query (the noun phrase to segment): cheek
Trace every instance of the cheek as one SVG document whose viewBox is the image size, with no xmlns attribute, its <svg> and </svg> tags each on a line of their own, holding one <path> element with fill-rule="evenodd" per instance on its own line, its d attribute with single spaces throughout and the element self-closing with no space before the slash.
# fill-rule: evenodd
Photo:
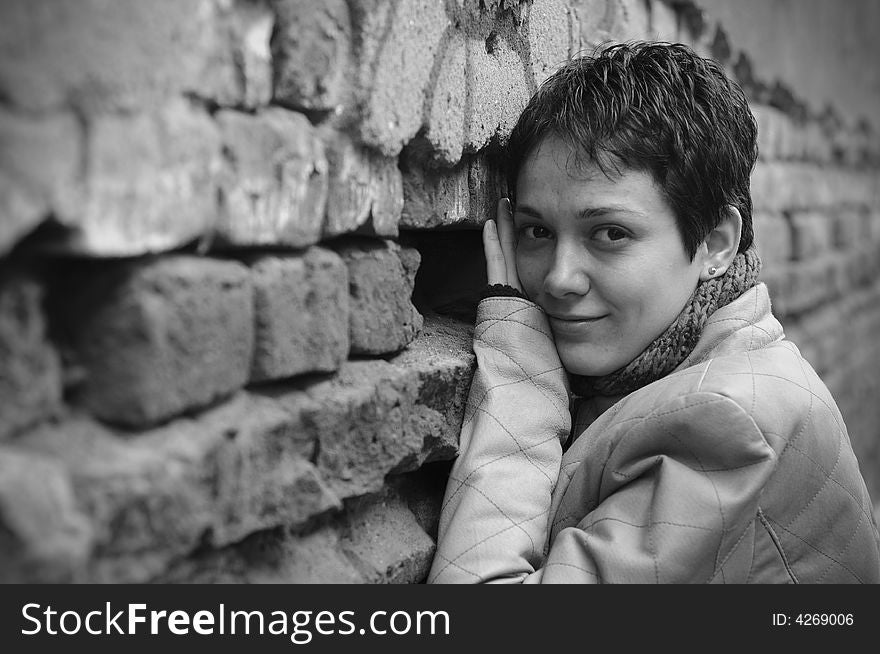
<svg viewBox="0 0 880 654">
<path fill-rule="evenodd" d="M 541 258 L 533 253 L 527 253 L 520 249 L 517 249 L 515 258 L 518 276 L 525 292 L 531 298 L 535 298 L 540 292 L 543 285 L 544 273 L 544 268 L 541 261 Z"/>
</svg>

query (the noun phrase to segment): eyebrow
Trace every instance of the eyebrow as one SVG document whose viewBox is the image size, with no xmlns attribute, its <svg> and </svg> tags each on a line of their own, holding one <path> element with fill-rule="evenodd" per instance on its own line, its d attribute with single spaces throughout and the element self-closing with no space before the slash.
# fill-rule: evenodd
<svg viewBox="0 0 880 654">
<path fill-rule="evenodd" d="M 589 219 L 609 214 L 625 214 L 636 217 L 646 217 L 647 214 L 622 205 L 611 204 L 603 206 L 586 208 L 578 212 L 578 218 Z M 541 212 L 527 205 L 516 205 L 514 208 L 514 213 L 520 213 L 534 217 L 534 218 L 543 219 Z"/>
</svg>

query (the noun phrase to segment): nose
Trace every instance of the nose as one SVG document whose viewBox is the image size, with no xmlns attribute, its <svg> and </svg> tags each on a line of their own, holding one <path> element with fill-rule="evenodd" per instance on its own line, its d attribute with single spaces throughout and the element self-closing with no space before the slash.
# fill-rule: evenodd
<svg viewBox="0 0 880 654">
<path fill-rule="evenodd" d="M 560 299 L 573 295 L 586 295 L 590 290 L 591 282 L 587 269 L 587 261 L 588 255 L 577 248 L 560 240 L 557 244 L 550 267 L 544 279 L 544 291 L 552 296 Z"/>
</svg>

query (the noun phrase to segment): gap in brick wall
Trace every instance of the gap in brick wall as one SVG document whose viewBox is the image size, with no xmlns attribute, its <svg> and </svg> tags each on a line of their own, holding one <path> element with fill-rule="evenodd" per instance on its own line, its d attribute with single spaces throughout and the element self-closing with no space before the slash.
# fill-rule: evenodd
<svg viewBox="0 0 880 654">
<path fill-rule="evenodd" d="M 422 314 L 431 313 L 451 316 L 469 322 L 474 322 L 479 295 L 487 283 L 481 233 L 479 229 L 454 229 L 456 230 L 408 231 L 401 233 L 401 243 L 417 249 L 422 257 L 415 283 L 412 299 L 415 306 Z"/>
</svg>

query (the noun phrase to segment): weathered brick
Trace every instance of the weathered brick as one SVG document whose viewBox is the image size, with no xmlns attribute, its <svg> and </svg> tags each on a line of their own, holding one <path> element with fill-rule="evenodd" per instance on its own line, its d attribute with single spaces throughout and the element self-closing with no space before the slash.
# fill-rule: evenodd
<svg viewBox="0 0 880 654">
<path fill-rule="evenodd" d="M 305 396 L 297 392 L 278 398 L 299 411 L 303 432 L 313 434 L 318 444 L 317 468 L 332 490 L 341 498 L 357 497 L 380 489 L 385 475 L 396 470 L 402 462 L 409 462 L 428 454 L 424 450 L 425 440 L 430 437 L 430 432 L 406 429 L 407 422 L 414 410 L 414 402 L 418 391 L 416 375 L 399 369 L 381 361 L 350 361 L 341 368 L 336 379 L 312 385 L 305 390 Z"/>
<path fill-rule="evenodd" d="M 0 400 L 0 441 L 42 420 L 52 417 L 60 409 L 62 390 L 60 358 L 47 337 L 47 327 L 42 305 L 43 289 L 35 279 L 25 274 L 1 269 L 3 280 L 0 284 Z"/>
<path fill-rule="evenodd" d="M 354 501 L 350 507 L 341 541 L 342 549 L 361 571 L 366 583 L 406 584 L 422 582 L 427 576 L 435 549 L 435 543 L 420 526 L 402 498 L 392 493 L 384 493 L 377 496 Z"/>
<path fill-rule="evenodd" d="M 226 163 L 220 186 L 220 213 L 216 228 L 217 234 L 226 241 L 239 245 L 277 244 L 300 247 L 316 243 L 321 237 L 328 192 L 329 168 L 322 142 L 306 118 L 300 114 L 273 106 L 252 115 L 231 111 L 221 111 L 216 117 L 222 133 Z"/>
<path fill-rule="evenodd" d="M 427 156 L 432 162 L 444 166 L 454 166 L 461 158 L 467 137 L 469 116 L 466 115 L 467 104 L 467 58 L 466 37 L 458 31 L 453 31 L 443 51 L 437 79 L 427 103 L 424 139 L 426 144 Z"/>
<path fill-rule="evenodd" d="M 306 110 L 328 111 L 339 110 L 346 99 L 347 72 L 352 64 L 351 28 L 347 3 L 343 0 L 316 3 L 308 0 L 282 0 L 274 4 L 277 15 L 277 27 L 271 42 L 271 49 L 274 60 L 274 100 L 283 105 Z"/>
<path fill-rule="evenodd" d="M 678 17 L 674 7 L 670 3 L 665 0 L 650 0 L 650 24 L 648 38 L 654 40 L 658 40 L 670 42 L 679 42 Z"/>
<path fill-rule="evenodd" d="M 163 427 L 126 438 L 82 417 L 29 432 L 21 441 L 22 447 L 51 456 L 62 464 L 72 480 L 77 506 L 81 506 L 94 535 L 93 555 L 76 573 L 77 580 L 107 582 L 136 582 L 148 580 L 165 570 L 170 563 L 200 546 L 220 547 L 236 542 L 254 532 L 281 526 L 295 527 L 305 525 L 313 516 L 341 508 L 339 500 L 326 487 L 307 457 L 312 456 L 315 443 L 304 438 L 292 413 L 266 397 L 239 394 L 235 398 L 194 418 L 181 418 Z"/>
<path fill-rule="evenodd" d="M 323 233 L 327 238 L 356 231 L 383 236 L 396 236 L 403 204 L 403 181 L 395 159 L 385 157 L 352 141 L 346 134 L 328 128 L 323 134 L 329 165 L 329 191 Z"/>
<path fill-rule="evenodd" d="M 74 203 L 82 191 L 78 178 L 82 155 L 81 148 L 82 132 L 73 114 L 64 113 L 46 117 L 37 117 L 0 110 L 0 215 L 0 257 L 13 247 L 19 239 L 41 223 L 52 211 Z"/>
<path fill-rule="evenodd" d="M 787 300 L 790 294 L 790 276 L 787 267 L 777 266 L 776 267 L 762 268 L 760 275 L 760 281 L 766 284 L 771 302 L 773 313 L 778 319 L 789 314 Z"/>
<path fill-rule="evenodd" d="M 444 4 L 428 0 L 404 0 L 394 3 L 387 0 L 362 0 L 349 3 L 357 47 L 357 88 L 360 116 L 356 127 L 362 141 L 387 156 L 396 156 L 407 142 L 413 138 L 422 126 L 424 97 L 430 83 L 434 60 L 440 51 L 444 34 L 449 26 Z"/>
<path fill-rule="evenodd" d="M 788 221 L 780 214 L 764 211 L 753 214 L 754 241 L 761 258 L 764 267 L 777 267 L 784 264 L 791 258 L 792 248 L 791 230 Z"/>
<path fill-rule="evenodd" d="M 224 549 L 204 551 L 174 565 L 172 569 L 157 578 L 160 583 L 222 583 L 355 584 L 366 582 L 350 559 L 342 552 L 337 528 L 332 524 L 302 535 L 279 530 L 261 532 Z"/>
<path fill-rule="evenodd" d="M 70 480 L 62 466 L 49 458 L 32 454 L 10 446 L 2 446 L 0 450 L 0 551 L 4 552 L 0 565 L 0 583 L 66 582 L 73 581 L 89 556 L 92 546 L 92 534 L 89 523 L 76 506 Z"/>
<path fill-rule="evenodd" d="M 866 211 L 848 208 L 842 208 L 831 212 L 830 217 L 832 222 L 833 242 L 834 247 L 841 249 L 856 247 L 870 240 L 870 232 L 866 222 L 869 215 Z"/>
<path fill-rule="evenodd" d="M 786 118 L 785 114 L 778 109 L 767 105 L 757 104 L 751 104 L 750 109 L 757 123 L 757 131 L 759 155 L 761 160 L 771 161 L 782 158 L 782 132 Z"/>
<path fill-rule="evenodd" d="M 471 199 L 469 191 L 469 170 L 470 162 L 466 160 L 451 170 L 439 170 L 414 166 L 408 168 L 403 174 L 403 189 L 404 203 L 401 218 L 401 227 L 408 228 L 428 229 L 443 226 L 457 226 L 472 222 L 470 210 Z M 880 217 L 878 217 L 878 234 L 880 234 Z"/>
<path fill-rule="evenodd" d="M 531 94 L 523 62 L 505 38 L 489 34 L 485 39 L 468 38 L 466 44 L 469 63 L 467 84 L 470 112 L 465 121 L 466 133 L 464 152 L 476 152 L 482 149 L 493 139 L 502 142 L 506 141 L 520 113 L 525 106 Z"/>
<path fill-rule="evenodd" d="M 452 170 L 444 171 L 412 166 L 405 171 L 403 178 L 403 189 L 404 203 L 400 223 L 401 227 L 420 229 L 454 226 L 481 226 L 487 219 L 495 217 L 498 199 L 505 196 L 507 192 L 506 181 L 499 166 L 485 154 L 464 160 Z"/>
<path fill-rule="evenodd" d="M 531 74 L 536 86 L 540 84 L 569 58 L 571 51 L 571 37 L 567 4 L 562 0 L 535 0 L 529 7 L 527 41 L 529 48 Z"/>
<path fill-rule="evenodd" d="M 220 142 L 217 128 L 207 113 L 179 98 L 155 113 L 103 116 L 94 121 L 87 132 L 86 197 L 84 204 L 62 208 L 55 218 L 71 230 L 69 247 L 81 252 L 104 256 L 127 256 L 172 249 L 206 233 L 216 218 L 216 176 L 219 163 Z"/>
<path fill-rule="evenodd" d="M 425 441 L 422 450 L 409 462 L 400 465 L 401 469 L 412 470 L 427 462 L 446 460 L 453 458 L 457 452 L 459 433 L 475 361 L 472 348 L 473 334 L 472 324 L 462 322 L 454 319 L 433 315 L 426 319 L 422 334 L 405 350 L 390 360 L 393 365 L 416 374 L 418 391 L 414 413 L 410 418 L 410 428 L 424 434 Z"/>
<path fill-rule="evenodd" d="M 348 270 L 341 258 L 332 251 L 313 247 L 303 256 L 263 256 L 252 263 L 255 309 L 255 348 L 251 374 L 252 381 L 283 378 L 309 371 L 334 372 L 347 357 L 349 348 L 349 319 Z"/>
<path fill-rule="evenodd" d="M 216 39 L 203 76 L 212 83 L 202 93 L 221 106 L 235 106 L 251 108 L 267 105 L 272 97 L 272 58 L 270 50 L 270 39 L 274 26 L 274 16 L 267 3 L 260 0 L 215 0 L 217 16 L 216 21 Z"/>
<path fill-rule="evenodd" d="M 788 294 L 784 301 L 788 313 L 798 314 L 813 308 L 835 296 L 838 283 L 836 278 L 835 271 L 838 260 L 834 255 L 827 255 L 815 259 L 794 262 L 788 267 L 789 283 Z"/>
<path fill-rule="evenodd" d="M 42 0 L 37 7 L 29 0 L 10 0 L 3 3 L 3 19 L 0 23 L 0 40 L 4 45 L 4 55 L 0 61 L 0 94 L 15 106 L 42 111 L 74 105 L 80 113 L 89 115 L 118 110 L 130 111 L 158 108 L 170 97 L 189 92 L 211 98 L 228 83 L 231 73 L 224 68 L 223 63 L 231 64 L 224 32 L 225 18 L 231 4 L 228 0 L 209 0 L 197 3 L 162 0 L 146 3 L 135 0 L 120 0 L 110 3 L 99 0 Z"/>
<path fill-rule="evenodd" d="M 755 210 L 781 211 L 800 209 L 816 210 L 834 205 L 837 182 L 829 171 L 811 164 L 788 162 L 765 162 L 759 161 L 754 169 L 751 180 L 751 189 Z"/>
<path fill-rule="evenodd" d="M 248 381 L 253 347 L 253 298 L 249 269 L 238 263 L 182 255 L 112 266 L 92 266 L 70 282 L 58 299 L 59 320 L 63 323 L 75 363 L 87 371 L 72 400 L 106 422 L 140 428 L 208 404 L 239 389 Z"/>
<path fill-rule="evenodd" d="M 387 474 L 413 471 L 426 462 L 452 459 L 457 451 L 458 438 L 473 362 L 469 336 L 471 327 L 454 321 L 432 321 L 426 333 L 405 352 L 389 361 L 350 361 L 344 364 L 335 378 L 300 388 L 266 390 L 280 405 L 289 409 L 298 422 L 297 433 L 317 444 L 317 466 L 322 476 L 337 495 L 344 499 L 378 492 Z"/>
<path fill-rule="evenodd" d="M 360 241 L 336 247 L 348 266 L 350 295 L 350 326 L 351 352 L 355 354 L 382 354 L 401 350 L 413 340 L 422 327 L 422 317 L 412 304 L 411 299 L 416 271 L 405 266 L 401 258 L 401 247 L 393 242 Z"/>
<path fill-rule="evenodd" d="M 796 260 L 805 260 L 812 259 L 829 250 L 833 247 L 833 222 L 830 216 L 823 212 L 807 211 L 801 211 L 790 214 L 789 218 L 791 225 L 792 247 L 792 258 Z"/>
<path fill-rule="evenodd" d="M 648 34 L 647 12 L 644 6 L 637 7 L 638 0 L 575 0 L 569 4 L 574 19 L 578 22 L 580 29 L 580 48 L 588 50 L 608 40 L 644 39 Z"/>
</svg>

